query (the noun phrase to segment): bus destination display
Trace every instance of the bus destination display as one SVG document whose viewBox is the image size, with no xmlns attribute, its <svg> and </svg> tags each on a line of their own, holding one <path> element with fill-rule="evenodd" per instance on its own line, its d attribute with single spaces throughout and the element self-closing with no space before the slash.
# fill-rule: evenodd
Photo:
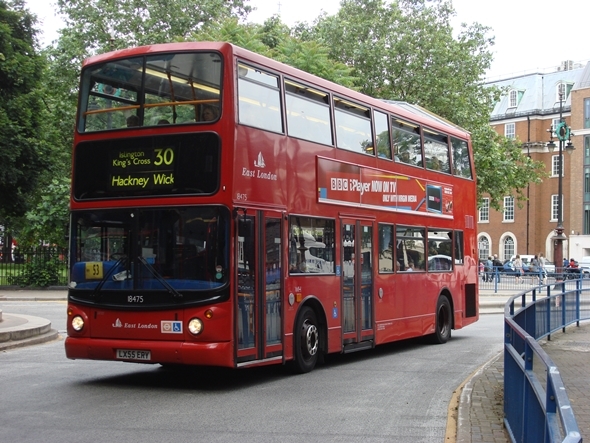
<svg viewBox="0 0 590 443">
<path fill-rule="evenodd" d="M 130 191 L 137 190 L 150 190 L 173 187 L 175 183 L 174 165 L 175 161 L 175 150 L 171 147 L 159 147 L 159 148 L 124 150 L 115 149 L 110 152 L 110 166 L 109 189 Z"/>
</svg>

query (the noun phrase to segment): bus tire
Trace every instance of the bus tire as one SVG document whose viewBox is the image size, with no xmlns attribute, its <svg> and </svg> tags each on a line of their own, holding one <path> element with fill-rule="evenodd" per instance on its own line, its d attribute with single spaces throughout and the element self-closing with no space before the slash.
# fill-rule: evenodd
<svg viewBox="0 0 590 443">
<path fill-rule="evenodd" d="M 318 324 L 316 315 L 313 309 L 308 306 L 304 306 L 298 316 L 296 326 L 294 337 L 295 343 L 295 370 L 299 373 L 307 373 L 314 369 L 318 360 L 321 351 L 320 340 L 320 330 Z"/>
<path fill-rule="evenodd" d="M 450 339 L 452 326 L 452 310 L 448 298 L 440 295 L 437 304 L 435 319 L 435 332 L 431 336 L 433 344 L 444 344 Z"/>
</svg>

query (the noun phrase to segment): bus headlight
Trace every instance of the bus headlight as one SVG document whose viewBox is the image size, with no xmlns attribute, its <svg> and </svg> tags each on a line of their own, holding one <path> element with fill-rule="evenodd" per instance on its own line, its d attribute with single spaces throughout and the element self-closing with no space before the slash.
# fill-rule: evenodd
<svg viewBox="0 0 590 443">
<path fill-rule="evenodd" d="M 201 333 L 203 329 L 203 322 L 198 318 L 194 318 L 189 321 L 188 326 L 189 331 L 194 335 L 197 335 Z"/>
<path fill-rule="evenodd" d="M 73 317 L 71 321 L 71 325 L 74 330 L 79 332 L 80 331 L 83 329 L 84 325 L 84 321 L 82 317 L 78 315 L 74 317 Z"/>
</svg>

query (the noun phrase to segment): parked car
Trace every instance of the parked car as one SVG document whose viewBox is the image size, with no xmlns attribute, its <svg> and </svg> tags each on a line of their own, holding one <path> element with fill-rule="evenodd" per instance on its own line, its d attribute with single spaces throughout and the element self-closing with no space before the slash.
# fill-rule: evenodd
<svg viewBox="0 0 590 443">
<path fill-rule="evenodd" d="M 516 275 L 516 273 L 513 261 L 509 260 L 505 261 L 502 267 L 498 271 L 503 274 L 508 275 Z"/>
</svg>

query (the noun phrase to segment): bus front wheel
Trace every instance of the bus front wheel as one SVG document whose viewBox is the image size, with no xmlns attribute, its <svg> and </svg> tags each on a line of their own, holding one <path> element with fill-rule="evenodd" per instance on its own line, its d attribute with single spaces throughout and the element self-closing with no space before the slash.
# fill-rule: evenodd
<svg viewBox="0 0 590 443">
<path fill-rule="evenodd" d="M 295 334 L 295 368 L 298 373 L 306 373 L 313 370 L 318 360 L 320 349 L 320 332 L 315 312 L 308 305 L 302 308 L 297 320 Z"/>
<path fill-rule="evenodd" d="M 435 332 L 432 336 L 432 342 L 436 344 L 443 344 L 447 342 L 451 336 L 452 320 L 452 313 L 451 306 L 448 299 L 442 295 L 438 300 L 436 309 Z"/>
</svg>

